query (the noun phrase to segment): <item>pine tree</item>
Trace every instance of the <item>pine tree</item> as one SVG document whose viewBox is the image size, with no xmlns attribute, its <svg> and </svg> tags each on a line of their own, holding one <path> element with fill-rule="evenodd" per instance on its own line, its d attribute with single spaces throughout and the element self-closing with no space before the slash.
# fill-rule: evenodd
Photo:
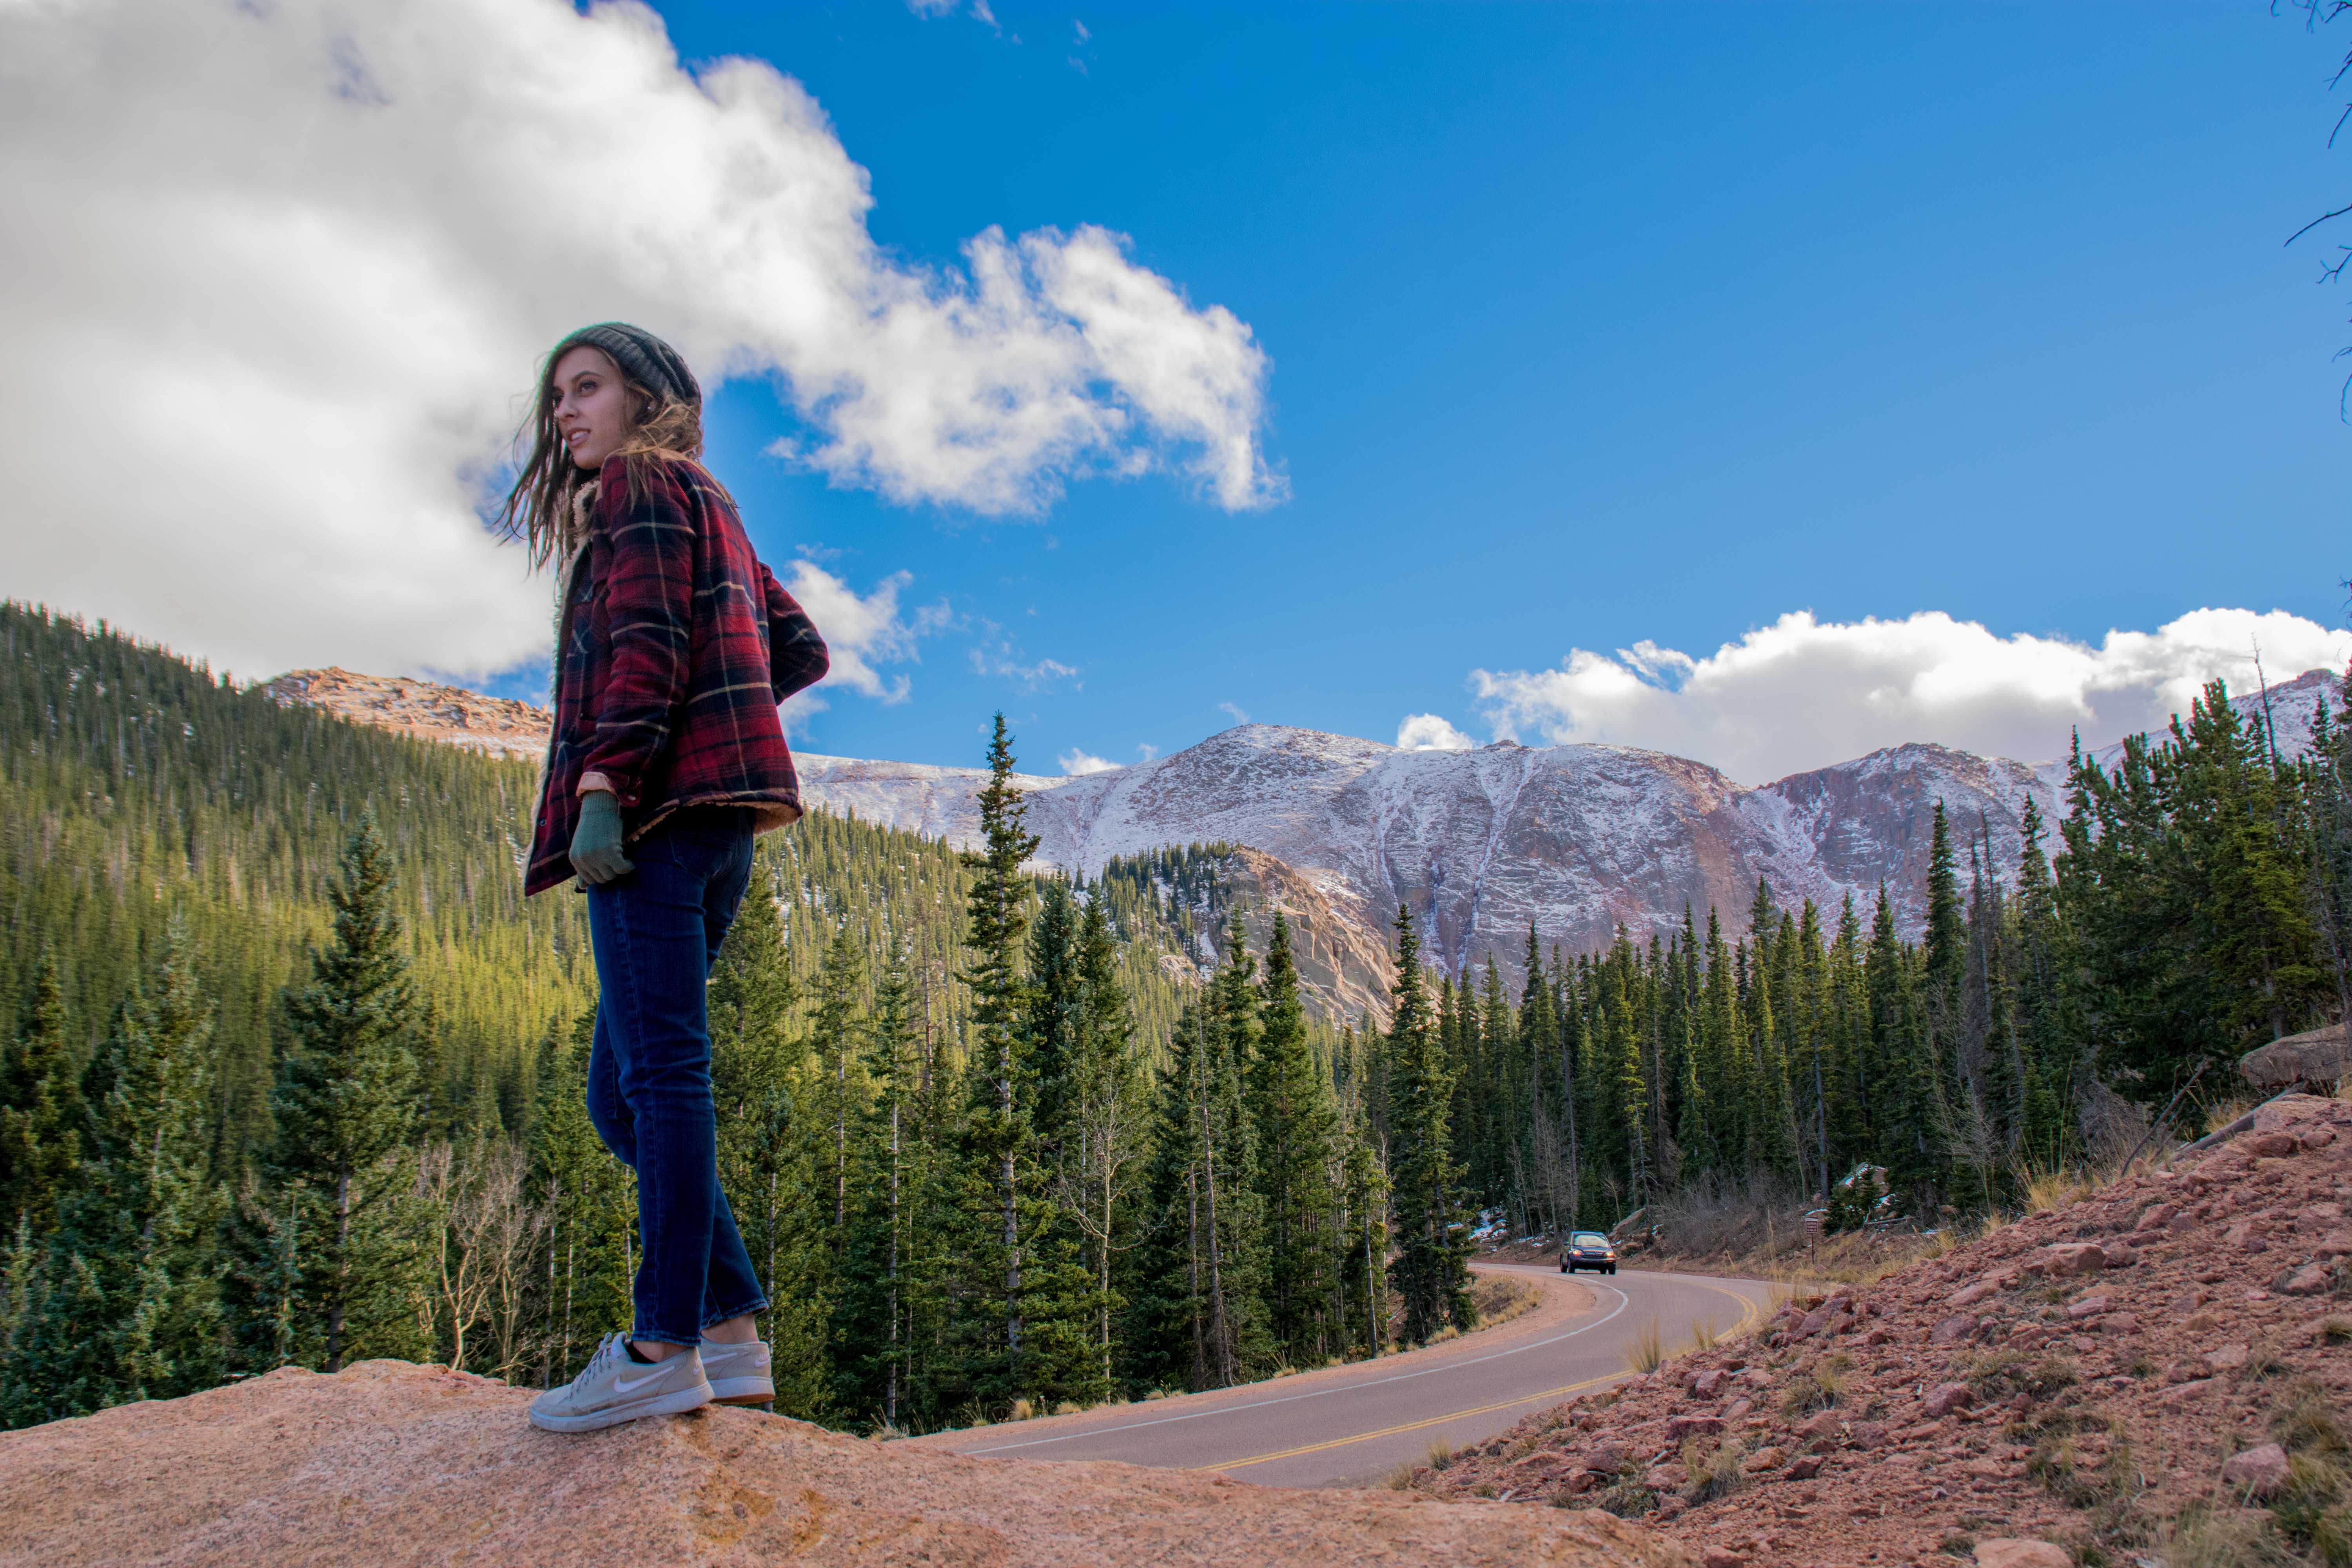
<svg viewBox="0 0 2352 1568">
<path fill-rule="evenodd" d="M 95 1100 L 91 1149 L 67 1199 L 57 1250 L 70 1268 L 86 1267 L 97 1297 L 98 1321 L 73 1329 L 75 1353 L 91 1366 L 85 1391 L 100 1405 L 173 1396 L 211 1387 L 224 1374 L 217 1229 L 226 1209 L 226 1195 L 209 1175 L 212 1006 L 202 993 L 187 924 L 174 920 L 149 982 L 128 1001 L 89 1075 Z M 57 1363 L 35 1353 L 27 1358 L 27 1372 Z"/>
<path fill-rule="evenodd" d="M 393 910 L 393 864 L 372 813 L 365 813 L 346 842 L 330 900 L 335 914 L 331 942 L 313 955 L 311 981 L 285 1000 L 289 1038 L 273 1101 L 278 1134 L 268 1163 L 299 1222 L 300 1309 L 317 1319 L 326 1372 L 337 1372 L 353 1355 L 419 1353 L 415 1300 L 421 1291 L 421 1255 L 405 1222 L 415 1184 L 408 1155 L 416 1123 L 415 1062 L 409 1042 L 412 994 L 399 922 Z"/>
<path fill-rule="evenodd" d="M 797 1027 L 800 995 L 776 904 L 761 891 L 745 899 L 713 964 L 708 995 L 720 1182 L 770 1306 L 764 1320 L 779 1413 L 814 1421 L 833 1413 L 834 1381 L 828 1351 L 835 1284 L 836 1205 L 834 1077 L 816 1052 L 820 1042 L 837 1047 L 854 1043 L 853 953 L 835 961 L 829 983 L 821 967 L 816 980 L 823 998 L 810 1029 Z M 838 944 L 827 942 L 820 951 L 831 958 Z"/>
<path fill-rule="evenodd" d="M 1020 1035 L 1024 992 L 1018 964 L 1028 918 L 1019 872 L 1040 841 L 1024 828 L 1024 801 L 1010 781 L 1015 764 L 1010 731 L 998 713 L 988 753 L 992 780 L 979 796 L 982 847 L 963 857 L 973 878 L 968 904 L 970 967 L 963 977 L 972 994 L 973 1060 L 966 1128 L 971 1178 L 988 1196 L 974 1205 L 975 1232 L 971 1240 L 976 1289 L 997 1301 L 995 1328 L 975 1356 L 975 1379 L 992 1390 L 1012 1391 L 1024 1384 L 1022 1166 L 1031 1155 Z"/>
<path fill-rule="evenodd" d="M 2057 896 L 2072 953 L 2069 1020 L 2117 1091 L 2148 1103 L 2168 1101 L 2200 1071 L 2227 1073 L 2234 1058 L 2268 1038 L 2314 1022 L 2336 994 L 2315 922 L 2300 791 L 2243 724 L 2217 680 L 2160 743 L 2128 736 L 2111 773 L 2074 751 Z"/>
<path fill-rule="evenodd" d="M 1528 1058 L 1534 1102 L 1531 1117 L 1536 1131 L 1548 1131 L 1545 1106 L 1551 1106 L 1549 1120 L 1559 1155 L 1543 1173 L 1551 1234 L 1557 1243 L 1576 1222 L 1577 1195 L 1581 1184 L 1581 1149 L 1576 1112 L 1578 1088 L 1570 1037 L 1552 988 L 1544 973 L 1538 934 L 1530 921 L 1522 962 L 1524 978 L 1516 1030 Z"/>
<path fill-rule="evenodd" d="M 1958 985 L 1966 966 L 1967 935 L 1965 915 L 1957 880 L 1957 863 L 1943 801 L 1939 797 L 1932 811 L 1930 858 L 1927 880 L 1927 921 L 1925 946 L 1925 978 L 1933 1005 L 1948 1013 L 1957 1011 Z"/>
<path fill-rule="evenodd" d="M 927 1171 L 917 1149 L 922 1065 L 911 984 L 902 954 L 892 954 L 882 978 L 866 1037 L 865 1071 L 875 1090 L 862 1115 L 855 1145 L 852 1218 L 843 1241 L 842 1278 L 835 1326 L 839 1407 L 856 1413 L 872 1412 L 877 1429 L 900 1431 L 915 1409 L 917 1225 L 927 1210 Z"/>
<path fill-rule="evenodd" d="M 1420 971 L 1420 948 L 1409 908 L 1401 905 L 1394 926 L 1399 942 L 1389 1037 L 1391 1187 L 1398 1253 L 1389 1267 L 1400 1297 L 1402 1336 L 1410 1342 L 1423 1343 L 1447 1324 L 1465 1330 L 1475 1326 L 1476 1310 L 1469 1291 L 1466 1261 L 1473 1246 L 1458 1196 L 1462 1170 L 1453 1157 L 1449 1117 L 1453 1083 Z"/>
<path fill-rule="evenodd" d="M 1021 966 L 1030 914 L 1022 868 L 1039 843 L 1023 826 L 1024 803 L 1013 783 L 1012 736 L 999 713 L 989 750 L 991 783 L 979 795 L 982 847 L 963 857 L 972 877 L 968 904 L 966 984 L 971 992 L 971 1060 L 964 1128 L 966 1247 L 973 1299 L 993 1304 L 970 1320 L 969 1376 L 973 1392 L 982 1399 L 1018 1397 L 1055 1401 L 1091 1375 L 1088 1281 L 1051 1191 L 1052 1171 L 1041 1162 L 1034 1121 L 1037 1076 L 1029 1047 L 1034 992 Z"/>
<path fill-rule="evenodd" d="M 1389 1243 L 1389 1184 L 1367 1110 L 1360 1097 L 1351 1096 L 1342 1103 L 1341 1159 L 1337 1176 L 1341 1200 L 1335 1226 L 1340 1255 L 1334 1312 L 1340 1344 L 1367 1356 L 1377 1356 L 1387 1343 L 1392 1323 L 1384 1260 Z"/>
<path fill-rule="evenodd" d="M 820 1156 L 825 1196 L 827 1245 L 837 1259 L 848 1228 L 851 1131 L 867 1096 L 862 1060 L 857 1001 L 865 979 L 859 945 L 845 928 L 836 931 L 828 947 L 816 985 L 811 1023 L 809 1100 L 812 1129 L 824 1146 Z"/>
<path fill-rule="evenodd" d="M 2029 1166 L 2054 1169 L 2065 1163 L 2073 1144 L 2073 1119 L 2068 1110 L 2076 1098 L 2078 1064 L 2064 1018 L 2061 978 L 2063 932 L 2059 929 L 2056 892 L 2044 847 L 2046 826 L 2037 805 L 2029 795 L 2021 820 L 2021 845 L 2014 910 L 2015 992 L 2020 1054 L 2023 1059 L 2021 1152 Z"/>
<path fill-rule="evenodd" d="M 1895 933 L 1891 901 L 1881 885 L 1865 968 L 1870 1000 L 1872 1057 L 1886 1069 L 1887 1109 L 1880 1140 L 1892 1182 L 1923 1211 L 1931 1213 L 1947 1167 L 1942 1131 L 1948 1123 L 1941 1106 L 1941 1072 L 1922 986 L 1927 964 L 1902 945 Z"/>
<path fill-rule="evenodd" d="M 593 1010 L 567 1028 L 551 1022 L 530 1143 L 534 1195 L 549 1217 L 541 1325 L 541 1383 L 550 1387 L 570 1376 L 604 1333 L 630 1317 L 635 1217 L 635 1172 L 613 1157 L 593 1128 L 585 1103 L 586 1075 L 595 1021 Z"/>
<path fill-rule="evenodd" d="M 1023 1012 L 1023 1054 L 1032 1085 L 1030 1122 L 1040 1159 L 1049 1164 L 1059 1163 L 1067 1113 L 1067 1073 L 1084 1005 L 1078 975 L 1078 927 L 1083 917 L 1066 879 L 1049 876 L 1040 889 L 1036 916 L 1027 933 L 1026 992 Z"/>
<path fill-rule="evenodd" d="M 1311 1051 L 1286 919 L 1277 910 L 1273 918 L 1262 990 L 1262 1030 L 1249 1074 L 1249 1115 L 1256 1138 L 1259 1199 L 1268 1262 L 1266 1289 L 1269 1328 L 1278 1352 L 1291 1365 L 1312 1365 L 1337 1348 L 1336 1326 L 1325 1321 L 1340 1262 L 1335 1228 L 1336 1191 L 1331 1180 L 1339 1128 L 1330 1079 Z"/>
<path fill-rule="evenodd" d="M 1130 1212 L 1144 1178 L 1150 1110 L 1144 1059 L 1137 1048 L 1131 1005 L 1117 972 L 1117 945 L 1100 888 L 1087 900 L 1076 934 L 1075 973 L 1076 999 L 1063 1084 L 1063 1203 L 1082 1236 L 1094 1289 L 1095 1341 L 1098 1375 L 1093 1392 L 1097 1399 L 1110 1396 L 1117 1367 L 1112 1327 L 1125 1304 L 1114 1287 L 1114 1259 L 1135 1244 L 1136 1216 Z"/>
<path fill-rule="evenodd" d="M 1700 1052 L 1706 1068 L 1701 1080 L 1714 1089 L 1709 1098 L 1714 1121 L 1713 1147 L 1707 1152 L 1707 1164 L 1718 1173 L 1739 1171 L 1749 1145 L 1749 1122 L 1755 1097 L 1745 1017 L 1740 1009 L 1733 955 L 1725 943 L 1717 912 L 1711 909 L 1706 945 L 1706 970 L 1701 1014 Z"/>
<path fill-rule="evenodd" d="M 0 1057 L 0 1212 L 9 1224 L 26 1223 L 35 1234 L 44 1234 L 55 1226 L 59 1197 L 71 1184 L 81 1151 L 80 1133 L 84 1114 L 58 954 L 46 951 L 35 975 L 33 994 L 26 1017 Z"/>
</svg>

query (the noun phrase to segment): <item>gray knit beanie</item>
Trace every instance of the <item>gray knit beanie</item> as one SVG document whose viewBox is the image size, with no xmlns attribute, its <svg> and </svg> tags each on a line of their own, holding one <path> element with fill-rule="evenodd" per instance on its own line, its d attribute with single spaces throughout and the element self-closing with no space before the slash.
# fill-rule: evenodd
<svg viewBox="0 0 2352 1568">
<path fill-rule="evenodd" d="M 682 356 L 663 340 L 639 327 L 621 322 L 604 322 L 577 330 L 558 344 L 547 362 L 552 365 L 573 346 L 591 345 L 610 355 L 627 379 L 660 395 L 680 401 L 699 409 L 703 396 L 698 383 Z"/>
</svg>

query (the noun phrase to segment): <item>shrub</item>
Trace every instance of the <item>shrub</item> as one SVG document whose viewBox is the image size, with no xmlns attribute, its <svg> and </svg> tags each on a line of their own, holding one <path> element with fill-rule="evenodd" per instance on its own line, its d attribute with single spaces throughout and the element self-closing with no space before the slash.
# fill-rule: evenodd
<svg viewBox="0 0 2352 1568">
<path fill-rule="evenodd" d="M 1820 1358 L 1791 1379 L 1780 1405 L 1784 1418 L 1796 1419 L 1812 1412 L 1835 1406 L 1844 1393 L 1853 1359 L 1843 1352 L 1835 1352 Z"/>
<path fill-rule="evenodd" d="M 1746 1479 L 1740 1469 L 1741 1453 L 1736 1443 L 1723 1442 L 1708 1449 L 1704 1439 L 1695 1436 L 1685 1439 L 1680 1457 L 1689 1479 L 1684 1494 L 1694 1506 L 1730 1495 L 1743 1485 Z"/>
<path fill-rule="evenodd" d="M 2010 1399 L 2023 1393 L 2032 1405 L 2043 1404 L 2077 1381 L 2074 1365 L 2063 1356 L 2045 1355 L 2037 1358 L 2019 1350 L 1999 1349 L 1974 1356 L 1962 1366 L 1962 1378 L 1981 1401 L 1988 1403 Z"/>
</svg>

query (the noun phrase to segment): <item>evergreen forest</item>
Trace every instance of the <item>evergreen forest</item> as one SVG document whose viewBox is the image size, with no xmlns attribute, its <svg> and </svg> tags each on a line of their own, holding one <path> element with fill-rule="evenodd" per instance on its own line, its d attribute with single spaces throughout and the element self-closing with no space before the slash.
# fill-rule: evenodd
<svg viewBox="0 0 2352 1568">
<path fill-rule="evenodd" d="M 1036 873 L 1001 717 L 972 850 L 819 812 L 761 841 L 753 884 L 709 986 L 722 1180 L 770 1296 L 779 1411 L 863 1431 L 918 1431 L 1370 1356 L 1476 1325 L 1466 1266 L 1479 1216 L 1526 1236 L 1608 1224 L 1661 1197 L 1735 1187 L 1829 1201 L 1832 1228 L 1864 1222 L 1845 1170 L 1884 1166 L 1892 1211 L 1918 1223 L 2012 1203 L 2031 1174 L 2093 1157 L 2103 1107 L 2174 1120 L 2230 1093 L 2238 1052 L 2342 1014 L 2352 987 L 2352 754 L 2324 716 L 2311 753 L 2288 760 L 2213 687 L 2166 735 L 2134 739 L 2110 770 L 2077 753 L 2061 821 L 2029 811 L 2021 860 L 1993 865 L 1984 827 L 1936 813 L 1926 932 L 1906 941 L 1886 899 L 1787 909 L 1760 882 L 1747 910 L 1688 912 L 1679 931 L 1568 954 L 1528 934 L 1516 995 L 1492 959 L 1449 975 L 1423 964 L 1412 910 L 1398 910 L 1389 1016 L 1339 1026 L 1309 1013 L 1283 916 L 1229 895 L 1212 845 L 1115 861 L 1093 882 Z M 106 627 L 7 605 L 0 679 L 0 1421 L 21 1426 L 267 1372 L 396 1355 L 538 1384 L 562 1380 L 626 1315 L 635 1248 L 633 1176 L 598 1143 L 581 1101 L 595 990 L 581 895 L 519 896 L 537 770 L 289 708 Z"/>
</svg>

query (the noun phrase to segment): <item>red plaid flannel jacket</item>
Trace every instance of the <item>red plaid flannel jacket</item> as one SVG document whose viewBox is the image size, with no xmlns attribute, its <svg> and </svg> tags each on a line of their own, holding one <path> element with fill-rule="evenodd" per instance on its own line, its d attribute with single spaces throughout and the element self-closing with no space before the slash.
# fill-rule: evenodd
<svg viewBox="0 0 2352 1568">
<path fill-rule="evenodd" d="M 568 851 L 579 814 L 578 788 L 585 773 L 602 773 L 616 795 L 631 838 L 682 806 L 724 803 L 751 807 L 759 832 L 785 826 L 802 815 L 797 778 L 782 731 L 778 704 L 822 678 L 830 664 L 824 645 L 806 614 L 757 558 L 730 500 L 713 479 L 688 463 L 658 460 L 649 465 L 634 505 L 624 464 L 616 458 L 604 465 L 587 549 L 572 570 L 559 618 L 553 726 L 525 887 L 527 896 L 561 884 L 574 876 Z"/>
</svg>

